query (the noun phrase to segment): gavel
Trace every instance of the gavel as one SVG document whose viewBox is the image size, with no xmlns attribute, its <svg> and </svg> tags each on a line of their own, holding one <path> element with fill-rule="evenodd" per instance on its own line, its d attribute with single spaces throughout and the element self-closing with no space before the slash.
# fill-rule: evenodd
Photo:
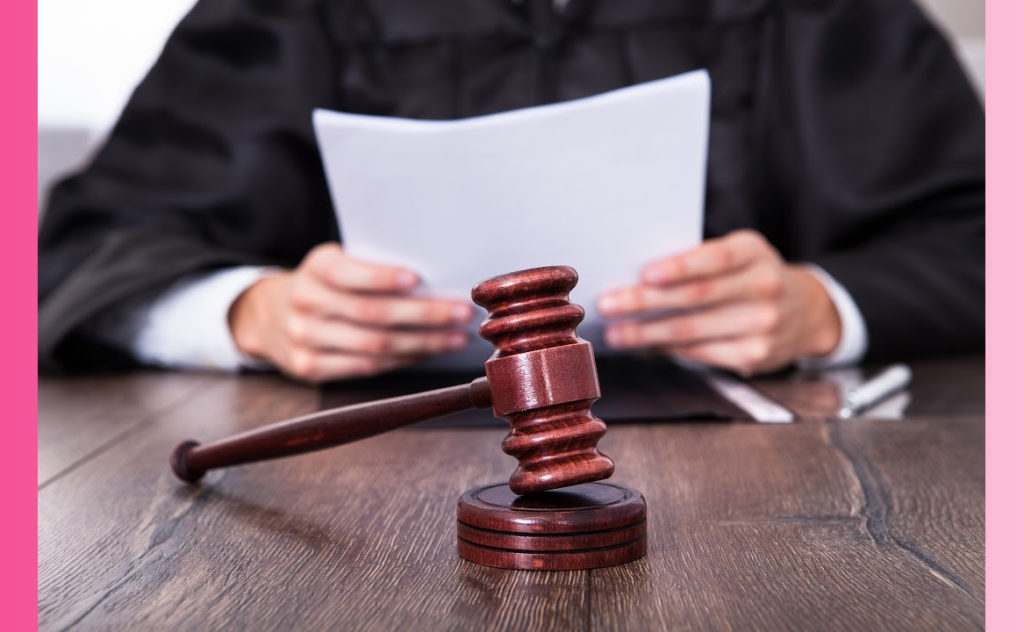
<svg viewBox="0 0 1024 632">
<path fill-rule="evenodd" d="M 590 412 L 600 393 L 593 348 L 574 333 L 584 316 L 583 308 L 568 301 L 568 293 L 577 283 L 577 272 L 568 266 L 530 269 L 501 276 L 477 284 L 471 298 L 490 313 L 480 328 L 480 334 L 495 345 L 495 352 L 485 364 L 485 376 L 467 384 L 305 415 L 204 445 L 188 440 L 175 447 L 170 459 L 173 471 L 184 481 L 196 482 L 210 469 L 292 455 L 332 447 L 422 421 L 465 410 L 489 407 L 512 426 L 501 447 L 520 462 L 508 482 L 477 486 L 461 494 L 457 509 L 458 554 L 468 561 L 508 569 L 541 570 L 577 570 L 624 563 L 646 555 L 646 501 L 637 490 L 601 480 L 611 476 L 615 465 L 595 447 L 608 428 Z"/>
<path fill-rule="evenodd" d="M 502 449 L 520 461 L 507 486 L 517 494 L 530 494 L 604 479 L 613 475 L 614 463 L 596 449 L 597 444 L 608 428 L 591 411 L 592 404 L 601 396 L 592 345 L 576 336 L 575 329 L 584 317 L 584 309 L 568 300 L 568 292 L 577 284 L 577 272 L 569 266 L 551 266 L 507 274 L 479 283 L 472 291 L 472 299 L 490 314 L 480 327 L 480 335 L 494 344 L 495 352 L 485 364 L 485 376 L 461 385 L 319 412 L 283 421 L 204 445 L 190 439 L 176 446 L 169 459 L 174 473 L 185 482 L 197 482 L 208 470 L 321 450 L 379 434 L 404 426 L 474 408 L 493 408 L 494 416 L 506 419 L 512 427 L 502 443 Z"/>
</svg>

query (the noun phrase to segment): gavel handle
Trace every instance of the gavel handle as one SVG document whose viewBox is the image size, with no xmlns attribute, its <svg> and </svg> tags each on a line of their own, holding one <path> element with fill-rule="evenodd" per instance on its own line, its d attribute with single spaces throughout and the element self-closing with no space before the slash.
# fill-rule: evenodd
<svg viewBox="0 0 1024 632">
<path fill-rule="evenodd" d="M 298 454 L 336 446 L 386 432 L 407 425 L 475 408 L 491 407 L 491 390 L 486 378 L 482 377 L 467 384 L 323 411 L 287 420 L 203 445 L 191 440 L 183 442 L 176 447 L 170 457 L 171 468 L 180 479 L 187 482 L 197 482 L 207 470 Z"/>
</svg>

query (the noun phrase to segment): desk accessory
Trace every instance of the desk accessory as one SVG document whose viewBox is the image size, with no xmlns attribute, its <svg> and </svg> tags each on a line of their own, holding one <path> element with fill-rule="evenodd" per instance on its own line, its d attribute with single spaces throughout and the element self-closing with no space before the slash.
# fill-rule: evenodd
<svg viewBox="0 0 1024 632">
<path fill-rule="evenodd" d="M 912 370 L 905 364 L 897 364 L 888 367 L 876 376 L 847 393 L 843 398 L 838 416 L 843 419 L 849 419 L 880 403 L 888 397 L 905 388 L 909 383 L 912 377 Z"/>
<path fill-rule="evenodd" d="M 171 468 L 182 481 L 195 483 L 210 469 L 294 455 L 340 445 L 417 422 L 465 410 L 490 407 L 512 426 L 501 447 L 520 462 L 507 484 L 482 486 L 466 491 L 459 503 L 459 555 L 474 562 L 505 568 L 565 570 L 613 565 L 639 558 L 646 553 L 646 504 L 641 494 L 627 487 L 598 482 L 611 476 L 615 464 L 595 447 L 608 428 L 589 409 L 600 393 L 592 346 L 576 336 L 575 327 L 583 320 L 584 309 L 568 301 L 568 293 L 576 284 L 577 274 L 571 267 L 555 266 L 510 273 L 480 283 L 473 289 L 472 298 L 490 314 L 479 333 L 494 344 L 495 352 L 485 364 L 486 376 L 462 385 L 310 414 L 202 445 L 191 440 L 180 443 L 170 455 Z"/>
</svg>

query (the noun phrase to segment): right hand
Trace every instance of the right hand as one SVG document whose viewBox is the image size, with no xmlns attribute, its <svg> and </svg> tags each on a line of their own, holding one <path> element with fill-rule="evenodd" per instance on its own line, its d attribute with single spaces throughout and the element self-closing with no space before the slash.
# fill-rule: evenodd
<svg viewBox="0 0 1024 632">
<path fill-rule="evenodd" d="M 256 282 L 237 298 L 229 313 L 229 325 L 236 345 L 242 352 L 273 363 L 285 373 L 304 381 L 317 382 L 376 374 L 413 363 L 429 355 L 463 348 L 468 342 L 465 326 L 472 317 L 472 308 L 466 301 L 411 296 L 410 292 L 419 284 L 418 275 L 404 268 L 370 263 L 349 257 L 338 243 L 325 243 L 312 249 L 295 270 L 273 273 Z"/>
</svg>

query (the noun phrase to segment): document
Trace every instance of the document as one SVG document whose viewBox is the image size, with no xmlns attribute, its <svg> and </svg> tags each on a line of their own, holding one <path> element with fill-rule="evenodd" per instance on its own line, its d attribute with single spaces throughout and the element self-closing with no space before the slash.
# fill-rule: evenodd
<svg viewBox="0 0 1024 632">
<path fill-rule="evenodd" d="M 548 265 L 570 265 L 578 271 L 581 280 L 569 297 L 588 312 L 578 334 L 603 350 L 603 324 L 596 310 L 596 298 L 607 289 L 635 284 L 645 263 L 697 246 L 702 235 L 711 80 L 702 70 L 571 101 L 458 120 L 432 121 L 361 115 L 317 109 L 312 117 L 344 246 L 351 255 L 375 262 L 405 265 L 421 275 L 424 293 L 468 299 L 472 287 L 481 280 L 517 270 Z M 473 335 L 466 351 L 435 358 L 431 366 L 442 368 L 480 367 L 492 351 L 490 344 Z M 476 324 L 486 316 L 480 308 Z"/>
</svg>

